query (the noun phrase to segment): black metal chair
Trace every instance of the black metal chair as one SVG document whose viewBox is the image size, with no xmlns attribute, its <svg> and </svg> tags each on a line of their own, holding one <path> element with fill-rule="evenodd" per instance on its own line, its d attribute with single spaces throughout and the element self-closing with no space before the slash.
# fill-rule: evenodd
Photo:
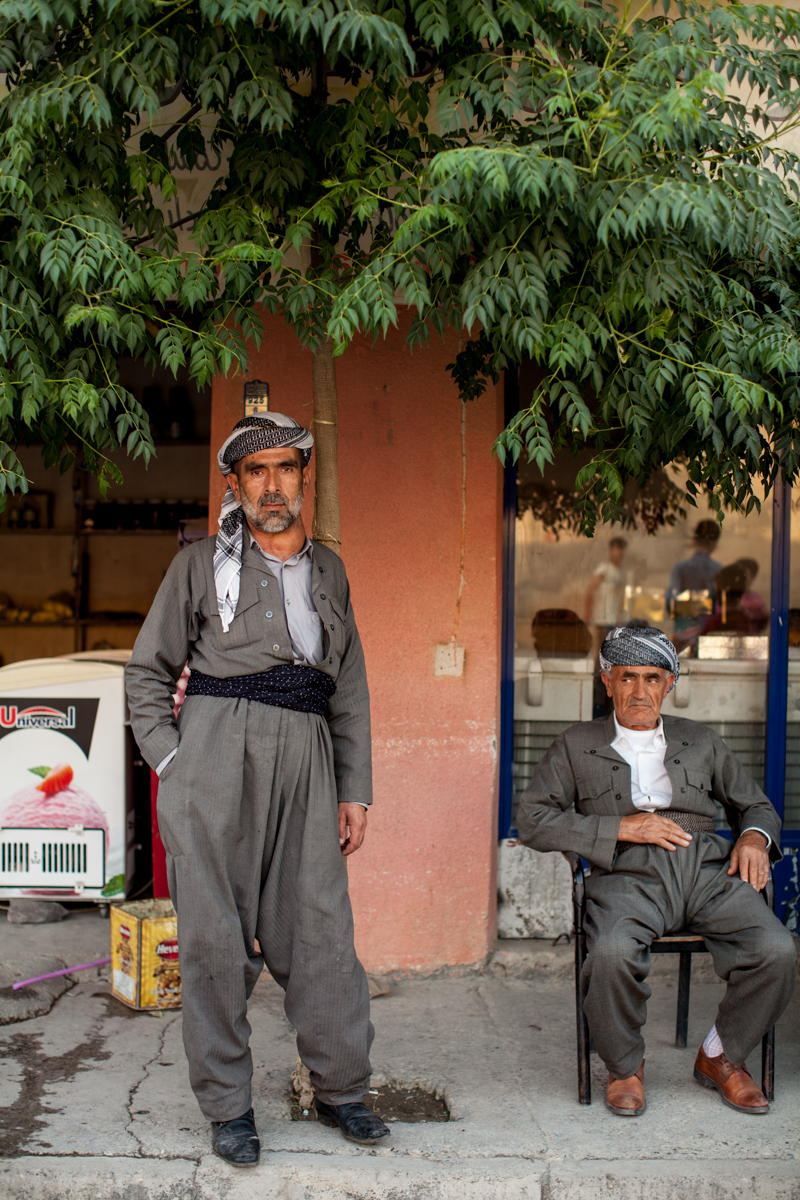
<svg viewBox="0 0 800 1200">
<path fill-rule="evenodd" d="M 587 955 L 584 925 L 585 905 L 585 873 L 582 859 L 575 853 L 563 852 L 572 872 L 572 890 L 575 940 L 575 977 L 577 1032 L 578 1089 L 579 1104 L 591 1104 L 591 1086 L 590 1053 L 594 1048 L 587 1021 L 583 1012 L 580 979 L 582 969 Z M 679 1049 L 687 1046 L 687 1036 L 692 954 L 708 952 L 704 939 L 687 931 L 656 939 L 651 945 L 651 953 L 680 955 L 679 965 L 676 1032 L 675 1044 Z M 769 1101 L 774 1100 L 774 1026 L 762 1038 L 762 1077 L 761 1090 Z M 772 908 L 774 901 L 771 880 L 764 899 Z"/>
</svg>

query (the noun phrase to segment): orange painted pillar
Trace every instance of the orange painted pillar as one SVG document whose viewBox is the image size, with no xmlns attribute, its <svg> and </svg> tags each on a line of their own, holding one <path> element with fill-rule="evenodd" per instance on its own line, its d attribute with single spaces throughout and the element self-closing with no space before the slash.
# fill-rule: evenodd
<svg viewBox="0 0 800 1200">
<path fill-rule="evenodd" d="M 375 796 L 365 847 L 348 861 L 359 951 L 368 971 L 430 971 L 442 966 L 477 962 L 486 954 L 494 933 L 496 907 L 497 785 L 501 555 L 502 473 L 490 450 L 502 423 L 502 384 L 489 388 L 483 397 L 463 407 L 446 367 L 458 351 L 455 335 L 412 353 L 404 345 L 410 317 L 404 312 L 399 329 L 375 344 L 359 338 L 336 363 L 340 417 L 339 466 L 343 552 L 366 658 L 372 705 Z M 265 337 L 246 374 L 213 381 L 210 508 L 213 532 L 225 484 L 215 464 L 217 448 L 243 414 L 244 378 L 267 380 L 271 407 L 307 425 L 312 421 L 311 358 L 282 319 L 265 315 Z M 450 642 L 455 627 L 457 643 L 465 647 L 465 666 L 461 677 L 434 676 L 435 646 Z M 310 496 L 302 514 L 310 532 L 313 506 Z"/>
</svg>

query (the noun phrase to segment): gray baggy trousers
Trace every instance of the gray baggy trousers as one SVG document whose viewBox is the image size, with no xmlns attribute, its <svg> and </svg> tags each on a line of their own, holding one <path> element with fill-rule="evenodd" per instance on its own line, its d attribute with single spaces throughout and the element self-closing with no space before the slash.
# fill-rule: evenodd
<svg viewBox="0 0 800 1200">
<path fill-rule="evenodd" d="M 741 1065 L 787 1006 L 793 992 L 797 957 L 791 934 L 779 922 L 759 892 L 736 876 L 727 875 L 732 844 L 715 834 L 695 833 L 690 846 L 672 851 L 653 845 L 634 845 L 618 856 L 613 872 L 593 869 L 587 880 L 586 930 L 588 955 L 581 978 L 584 1011 L 599 1054 L 612 1076 L 625 1079 L 635 1074 L 645 1053 L 640 1030 L 646 1019 L 646 1002 L 652 992 L 646 982 L 651 960 L 650 944 L 655 938 L 685 929 L 704 936 L 717 973 L 728 985 L 715 1021 L 727 1060 Z"/>
<path fill-rule="evenodd" d="M 158 797 L 159 828 L 166 850 L 170 893 L 177 910 L 183 1009 L 183 1033 L 192 1087 L 205 1117 L 214 1122 L 236 1118 L 251 1107 L 251 1060 L 246 1004 L 264 964 L 285 991 L 285 1013 L 297 1032 L 297 1047 L 320 1100 L 336 1104 L 360 1100 L 369 1087 L 371 1029 L 367 977 L 355 954 L 346 867 L 339 846 L 337 797 L 330 737 L 325 718 L 241 699 L 190 695 L 184 703 L 179 722 L 181 737 L 178 753 L 162 772 Z"/>
</svg>

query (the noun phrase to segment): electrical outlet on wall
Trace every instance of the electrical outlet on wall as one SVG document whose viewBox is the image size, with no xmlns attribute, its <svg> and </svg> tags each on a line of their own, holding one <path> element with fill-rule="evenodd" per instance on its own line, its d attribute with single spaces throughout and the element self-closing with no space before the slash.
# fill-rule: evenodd
<svg viewBox="0 0 800 1200">
<path fill-rule="evenodd" d="M 454 677 L 459 677 L 463 674 L 465 651 L 465 647 L 449 641 L 449 643 L 436 645 L 434 660 L 434 677 L 441 677 L 449 676 Z"/>
</svg>

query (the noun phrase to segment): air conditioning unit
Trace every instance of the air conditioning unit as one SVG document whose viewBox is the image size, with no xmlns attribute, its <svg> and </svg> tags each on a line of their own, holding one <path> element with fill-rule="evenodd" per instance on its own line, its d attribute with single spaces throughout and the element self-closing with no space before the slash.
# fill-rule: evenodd
<svg viewBox="0 0 800 1200">
<path fill-rule="evenodd" d="M 105 884 L 105 831 L 101 829 L 52 829 L 21 827 L 0 828 L 0 887 L 41 890 L 46 889 L 72 889 L 78 896 L 87 888 L 102 888 Z"/>
</svg>

